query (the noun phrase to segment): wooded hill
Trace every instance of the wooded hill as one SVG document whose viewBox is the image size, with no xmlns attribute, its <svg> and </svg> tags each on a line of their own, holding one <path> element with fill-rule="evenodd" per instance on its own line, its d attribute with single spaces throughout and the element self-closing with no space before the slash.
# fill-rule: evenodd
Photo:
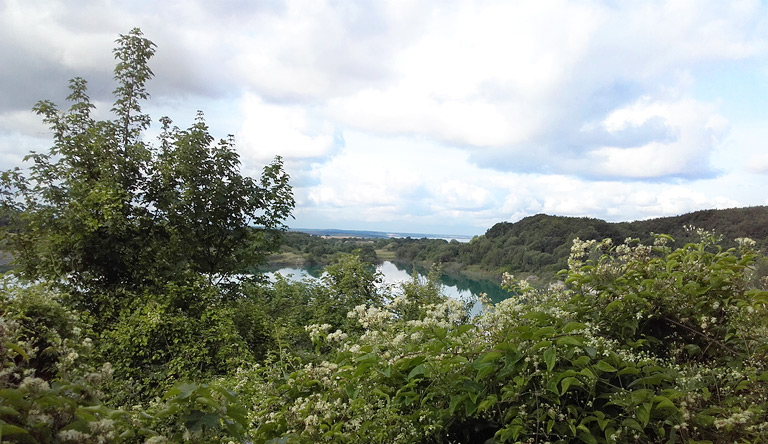
<svg viewBox="0 0 768 444">
<path fill-rule="evenodd" d="M 617 244 L 628 238 L 638 238 L 645 243 L 653 243 L 653 233 L 671 235 L 675 240 L 675 247 L 698 239 L 698 235 L 685 228 L 689 226 L 715 232 L 723 237 L 723 244 L 727 247 L 735 245 L 734 239 L 741 237 L 751 237 L 761 249 L 768 245 L 768 206 L 751 207 L 720 210 L 704 210 L 677 216 L 630 222 L 611 223 L 599 219 L 541 215 L 529 216 L 515 223 L 505 222 L 497 223 L 483 235 L 476 237 L 468 244 L 431 239 L 390 239 L 388 248 L 393 249 L 397 260 L 425 265 L 440 263 L 445 269 L 473 274 L 490 274 L 498 276 L 503 272 L 518 273 L 531 273 L 544 278 L 549 278 L 567 266 L 567 260 L 573 240 L 578 237 L 582 240 L 612 238 Z"/>
</svg>

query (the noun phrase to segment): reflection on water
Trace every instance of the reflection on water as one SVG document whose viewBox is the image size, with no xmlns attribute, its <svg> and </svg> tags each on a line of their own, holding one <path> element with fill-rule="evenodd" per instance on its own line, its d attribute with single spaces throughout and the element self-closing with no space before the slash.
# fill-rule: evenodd
<svg viewBox="0 0 768 444">
<path fill-rule="evenodd" d="M 494 302 L 498 302 L 508 297 L 509 293 L 502 289 L 498 283 L 490 280 L 477 280 L 458 275 L 451 275 L 444 273 L 440 276 L 443 293 L 448 296 L 460 299 L 468 299 L 484 293 Z M 395 285 L 410 280 L 414 271 L 413 266 L 386 261 L 376 267 L 383 277 L 383 285 Z M 287 279 L 295 281 L 306 279 L 319 279 L 322 274 L 323 267 L 317 266 L 313 267 L 287 267 L 267 269 L 263 270 L 265 275 L 272 279 L 277 272 Z M 414 269 L 420 278 L 424 280 L 429 270 L 418 268 Z"/>
</svg>

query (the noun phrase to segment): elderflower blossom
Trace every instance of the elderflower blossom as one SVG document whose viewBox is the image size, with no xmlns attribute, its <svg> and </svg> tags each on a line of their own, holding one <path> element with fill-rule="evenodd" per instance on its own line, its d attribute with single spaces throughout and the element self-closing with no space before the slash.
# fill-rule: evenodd
<svg viewBox="0 0 768 444">
<path fill-rule="evenodd" d="M 748 423 L 751 419 L 754 413 L 749 410 L 742 411 L 733 413 L 730 417 L 722 419 L 716 419 L 714 422 L 715 427 L 718 429 L 724 428 L 729 429 L 733 427 L 738 424 L 744 424 Z"/>
<path fill-rule="evenodd" d="M 338 329 L 336 331 L 329 334 L 326 338 L 326 340 L 330 342 L 332 341 L 336 341 L 340 342 L 345 340 L 348 336 L 347 334 Z"/>
</svg>

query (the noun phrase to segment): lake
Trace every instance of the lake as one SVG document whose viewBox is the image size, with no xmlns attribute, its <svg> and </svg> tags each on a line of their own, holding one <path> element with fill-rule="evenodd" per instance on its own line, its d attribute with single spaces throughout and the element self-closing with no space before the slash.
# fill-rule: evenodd
<svg viewBox="0 0 768 444">
<path fill-rule="evenodd" d="M 502 289 L 499 283 L 491 280 L 481 279 L 471 279 L 464 276 L 443 273 L 440 278 L 443 293 L 447 296 L 460 299 L 464 299 L 484 293 L 494 302 L 498 302 L 507 298 L 510 294 Z M 377 270 L 383 275 L 383 285 L 393 285 L 410 280 L 415 268 L 407 265 L 386 261 L 377 266 Z M 273 277 L 275 273 L 279 273 L 287 279 L 291 280 L 314 279 L 319 279 L 322 273 L 323 267 L 281 267 L 263 270 L 267 276 Z M 416 272 L 421 279 L 425 279 L 428 270 L 416 268 Z"/>
</svg>

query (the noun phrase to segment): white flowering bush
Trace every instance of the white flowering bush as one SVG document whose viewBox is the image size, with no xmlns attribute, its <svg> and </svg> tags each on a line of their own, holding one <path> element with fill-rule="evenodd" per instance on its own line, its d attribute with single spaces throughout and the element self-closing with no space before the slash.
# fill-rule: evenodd
<svg viewBox="0 0 768 444">
<path fill-rule="evenodd" d="M 750 285 L 757 255 L 749 241 L 741 240 L 737 249 L 722 251 L 711 233 L 700 232 L 701 241 L 673 250 L 665 245 L 669 237 L 659 236 L 654 246 L 642 245 L 631 239 L 621 243 L 576 240 L 563 284 L 539 291 L 507 275 L 504 280 L 512 296 L 471 319 L 464 304 L 450 298 L 413 308 L 406 297 L 393 297 L 381 306 L 358 305 L 347 314 L 364 331 L 357 335 L 334 332 L 322 324 L 308 327 L 308 333 L 328 351 L 312 360 L 284 357 L 242 372 L 232 379 L 250 413 L 252 442 L 317 443 L 450 443 L 491 442 L 527 443 L 768 442 L 768 331 L 768 290 Z"/>
<path fill-rule="evenodd" d="M 63 307 L 57 300 L 57 295 L 40 285 L 20 285 L 6 278 L 0 284 L 0 442 L 41 443 L 95 443 L 116 442 L 120 440 L 120 434 L 132 428 L 129 416 L 123 411 L 106 407 L 99 402 L 101 385 L 112 375 L 109 363 L 98 366 L 88 361 L 92 346 L 90 338 L 85 334 L 86 326 L 75 313 Z"/>
<path fill-rule="evenodd" d="M 5 287 L 0 331 L 3 368 L 0 374 L 0 438 L 22 442 L 56 442 L 347 443 L 768 443 L 768 290 L 756 270 L 761 257 L 748 239 L 740 239 L 735 249 L 723 250 L 712 233 L 698 232 L 701 240 L 674 250 L 666 245 L 669 237 L 659 236 L 653 246 L 629 239 L 621 243 L 576 240 L 563 282 L 540 290 L 507 274 L 503 281 L 511 297 L 471 317 L 466 303 L 441 296 L 433 284 L 413 280 L 400 291 L 380 295 L 348 308 L 343 319 L 313 316 L 302 332 L 313 347 L 302 349 L 280 348 L 265 361 L 253 362 L 215 380 L 182 383 L 148 404 L 112 410 L 99 402 L 100 381 L 109 371 L 90 362 L 86 325 L 55 302 L 55 295 L 26 299 L 29 294 L 41 295 L 44 289 Z M 51 326 L 47 331 L 31 325 Z"/>
</svg>

